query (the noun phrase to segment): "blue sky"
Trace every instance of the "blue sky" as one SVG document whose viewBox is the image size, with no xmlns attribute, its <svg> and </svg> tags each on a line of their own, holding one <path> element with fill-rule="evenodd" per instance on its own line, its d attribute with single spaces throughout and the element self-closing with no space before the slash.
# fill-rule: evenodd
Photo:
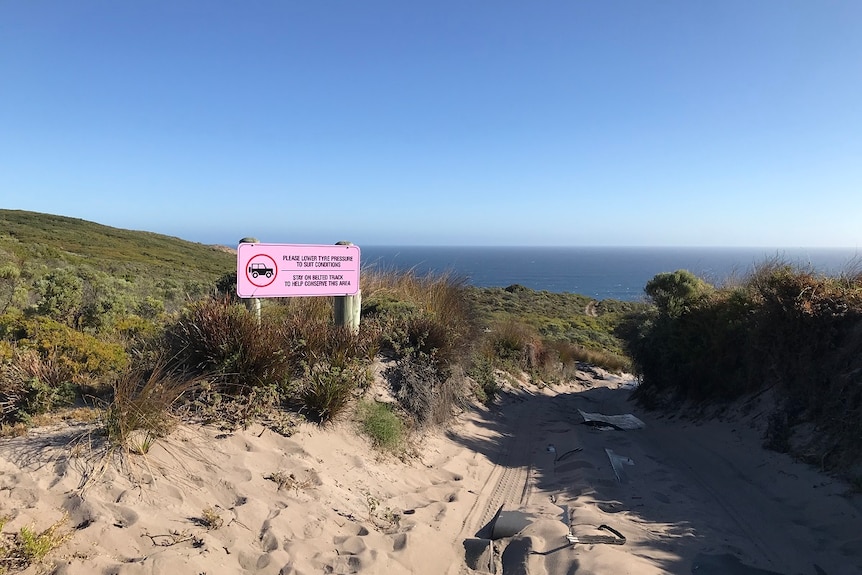
<svg viewBox="0 0 862 575">
<path fill-rule="evenodd" d="M 67 215 L 122 228 L 152 231 L 206 243 L 233 243 L 248 234 L 274 243 L 329 243 L 344 239 L 365 245 L 854 246 L 862 245 L 862 6 L 858 0 L 558 0 L 313 1 L 133 0 L 0 0 L 0 207 Z"/>
</svg>

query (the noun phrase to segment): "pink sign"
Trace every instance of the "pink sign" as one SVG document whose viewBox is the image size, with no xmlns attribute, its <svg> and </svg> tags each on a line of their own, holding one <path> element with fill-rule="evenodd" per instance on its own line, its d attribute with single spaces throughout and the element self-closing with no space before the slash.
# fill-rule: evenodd
<svg viewBox="0 0 862 575">
<path fill-rule="evenodd" d="M 360 261 L 360 248 L 354 245 L 267 244 L 261 243 L 240 243 L 237 249 L 237 294 L 242 298 L 286 297 L 303 296 L 343 296 L 356 294 L 359 289 Z"/>
</svg>

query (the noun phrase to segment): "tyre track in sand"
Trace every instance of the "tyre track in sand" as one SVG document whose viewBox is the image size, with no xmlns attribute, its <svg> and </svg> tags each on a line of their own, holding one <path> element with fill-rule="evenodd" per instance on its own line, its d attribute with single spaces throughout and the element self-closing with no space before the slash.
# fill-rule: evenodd
<svg viewBox="0 0 862 575">
<path fill-rule="evenodd" d="M 490 538 L 490 533 L 484 533 L 485 529 L 502 505 L 522 506 L 526 502 L 530 495 L 531 449 L 534 422 L 538 414 L 535 403 L 513 394 L 507 399 L 507 403 L 501 406 L 501 416 L 509 424 L 509 428 L 502 434 L 499 449 L 494 456 L 495 464 L 465 519 L 458 541 L 477 536 Z"/>
</svg>

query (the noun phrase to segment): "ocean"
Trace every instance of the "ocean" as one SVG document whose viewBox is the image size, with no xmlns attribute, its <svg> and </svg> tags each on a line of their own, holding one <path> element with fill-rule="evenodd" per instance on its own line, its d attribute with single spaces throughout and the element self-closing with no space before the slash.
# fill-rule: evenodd
<svg viewBox="0 0 862 575">
<path fill-rule="evenodd" d="M 583 294 L 598 299 L 637 301 L 644 297 L 644 285 L 657 274 L 685 269 L 719 286 L 732 277 L 743 278 L 757 265 L 774 259 L 829 275 L 836 275 L 848 270 L 862 268 L 859 250 L 854 248 L 722 248 L 608 247 L 500 247 L 360 246 L 362 266 L 383 271 L 413 270 L 419 275 L 449 273 L 477 287 L 505 287 L 516 283 L 535 290 Z"/>
</svg>

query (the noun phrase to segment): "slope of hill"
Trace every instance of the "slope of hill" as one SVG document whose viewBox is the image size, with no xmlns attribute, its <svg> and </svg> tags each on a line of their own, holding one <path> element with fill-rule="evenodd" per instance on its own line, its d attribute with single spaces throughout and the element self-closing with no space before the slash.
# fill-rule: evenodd
<svg viewBox="0 0 862 575">
<path fill-rule="evenodd" d="M 18 210 L 0 210 L 0 265 L 12 262 L 23 268 L 27 262 L 40 262 L 52 267 L 62 267 L 66 265 L 86 265 L 98 271 L 132 280 L 136 277 L 145 277 L 156 282 L 160 279 L 212 281 L 236 268 L 236 257 L 223 248 L 191 242 L 177 238 L 148 232 L 119 229 L 80 219 Z"/>
</svg>

